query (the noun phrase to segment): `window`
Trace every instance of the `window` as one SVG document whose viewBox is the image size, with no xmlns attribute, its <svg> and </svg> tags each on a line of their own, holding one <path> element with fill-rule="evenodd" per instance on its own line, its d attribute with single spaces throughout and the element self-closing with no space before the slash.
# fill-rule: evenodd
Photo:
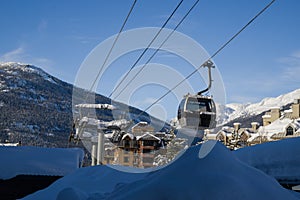
<svg viewBox="0 0 300 200">
<path fill-rule="evenodd" d="M 185 109 L 192 111 L 200 111 L 204 112 L 207 111 L 211 111 L 211 105 L 209 100 L 203 99 L 190 98 L 188 99 L 187 108 Z"/>
<path fill-rule="evenodd" d="M 124 141 L 124 146 L 126 147 L 130 146 L 130 141 L 126 139 Z"/>
<path fill-rule="evenodd" d="M 125 148 L 124 150 L 124 154 L 129 154 L 129 149 Z"/>
<path fill-rule="evenodd" d="M 125 156 L 127 157 L 124 157 L 124 163 L 128 163 L 129 161 L 129 157 Z"/>
<path fill-rule="evenodd" d="M 152 164 L 154 160 L 152 159 L 154 158 L 148 157 L 144 157 L 143 159 L 143 163 L 147 163 Z"/>
<path fill-rule="evenodd" d="M 180 104 L 179 106 L 178 113 L 178 118 L 179 118 L 183 117 L 181 116 L 184 111 L 184 109 L 185 99 L 183 99 Z"/>
<path fill-rule="evenodd" d="M 288 126 L 286 130 L 286 136 L 293 135 L 294 134 L 294 130 L 293 127 L 289 126 Z"/>
<path fill-rule="evenodd" d="M 144 140 L 144 141 L 143 145 L 146 146 L 154 146 L 154 141 L 150 140 Z"/>
</svg>

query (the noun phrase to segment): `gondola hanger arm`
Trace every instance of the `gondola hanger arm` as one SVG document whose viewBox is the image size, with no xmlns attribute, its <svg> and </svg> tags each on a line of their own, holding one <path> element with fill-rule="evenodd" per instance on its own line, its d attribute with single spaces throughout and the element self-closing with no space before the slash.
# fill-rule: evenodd
<svg viewBox="0 0 300 200">
<path fill-rule="evenodd" d="M 211 88 L 212 83 L 211 68 L 215 68 L 214 63 L 210 60 L 206 61 L 202 66 L 205 68 L 206 66 L 208 69 L 208 75 L 209 79 L 208 86 L 207 88 L 197 93 L 199 95 L 201 95 L 206 92 Z"/>
</svg>

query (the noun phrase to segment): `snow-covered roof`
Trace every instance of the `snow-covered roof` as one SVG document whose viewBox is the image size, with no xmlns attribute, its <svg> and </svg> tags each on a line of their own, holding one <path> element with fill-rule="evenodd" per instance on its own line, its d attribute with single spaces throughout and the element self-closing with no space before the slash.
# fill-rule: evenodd
<svg viewBox="0 0 300 200">
<path fill-rule="evenodd" d="M 110 104 L 78 104 L 76 105 L 75 106 L 75 107 L 82 108 L 90 108 L 103 109 L 107 109 L 112 110 L 116 109 L 116 107 Z"/>
<path fill-rule="evenodd" d="M 1 160 L 0 171 L 0 179 L 9 179 L 14 177 L 18 175 L 36 175 L 59 176 L 63 176 L 68 174 L 74 171 L 81 166 L 84 156 L 84 150 L 77 148 L 53 148 L 31 147 L 27 146 L 9 147 L 2 146 L 0 149 L 0 156 Z"/>
<path fill-rule="evenodd" d="M 292 123 L 293 120 L 291 119 L 286 118 L 282 119 L 278 119 L 273 122 L 270 124 L 266 126 L 263 126 L 259 127 L 258 132 L 259 134 L 263 135 L 267 135 L 269 137 L 274 134 L 277 133 L 284 132 L 285 128 L 288 124 Z"/>
<path fill-rule="evenodd" d="M 97 126 L 101 129 L 102 128 L 112 126 L 116 126 L 120 127 L 128 125 L 130 122 L 128 120 L 124 119 L 108 121 L 101 121 L 101 120 L 85 116 L 80 119 L 79 124 L 81 127 L 84 124 L 88 125 Z"/>
<path fill-rule="evenodd" d="M 165 136 L 168 135 L 167 133 L 163 132 L 157 132 L 153 135 Z"/>
<path fill-rule="evenodd" d="M 261 117 L 263 118 L 271 118 L 271 115 L 266 114 Z"/>
<path fill-rule="evenodd" d="M 156 140 L 160 141 L 161 139 L 152 134 L 148 133 L 146 133 L 141 136 L 137 136 L 136 138 L 137 140 L 141 140 L 143 138 L 147 138 L 148 137 L 149 138 L 150 137 Z"/>
<path fill-rule="evenodd" d="M 98 125 L 101 123 L 100 120 L 94 118 L 86 117 L 86 116 L 80 119 L 82 120 L 79 121 L 79 125 L 81 125 L 85 124 L 97 126 Z"/>
<path fill-rule="evenodd" d="M 278 106 L 274 106 L 269 108 L 272 110 L 278 110 L 282 108 Z"/>
<path fill-rule="evenodd" d="M 291 109 L 287 109 L 289 110 L 285 110 L 282 112 L 287 113 L 292 113 L 294 111 Z"/>
<path fill-rule="evenodd" d="M 246 128 L 239 134 L 243 134 L 243 133 L 247 135 L 249 138 L 252 134 L 256 134 L 255 133 L 252 129 Z"/>
<path fill-rule="evenodd" d="M 125 125 L 125 126 L 129 124 L 131 122 L 125 119 L 121 119 L 119 120 L 115 120 L 107 122 L 105 122 L 105 125 L 108 126 L 119 126 L 120 127 Z"/>
<path fill-rule="evenodd" d="M 285 129 L 290 126 L 297 130 L 300 128 L 300 124 L 296 123 L 297 122 L 293 122 L 288 124 L 283 128 Z"/>
<path fill-rule="evenodd" d="M 300 119 L 296 119 L 292 121 L 294 122 L 292 123 L 296 124 L 299 128 L 300 126 Z"/>
<path fill-rule="evenodd" d="M 115 133 L 108 133 L 104 134 L 105 138 L 112 138 L 114 134 Z"/>
<path fill-rule="evenodd" d="M 123 135 L 122 140 L 123 140 L 127 137 L 129 137 L 132 141 L 134 139 L 134 135 L 130 133 L 127 133 Z"/>
<path fill-rule="evenodd" d="M 221 133 L 222 134 L 227 135 L 225 136 L 230 136 L 234 133 L 234 129 L 233 128 L 231 129 L 224 129 L 220 130 L 217 134 Z"/>
<path fill-rule="evenodd" d="M 261 135 L 257 133 L 252 133 L 254 134 L 251 134 L 249 138 L 248 137 L 247 142 L 251 142 L 255 139 Z"/>
<path fill-rule="evenodd" d="M 229 132 L 234 131 L 234 128 L 233 127 L 225 126 L 224 127 L 223 126 L 221 130 Z"/>
<path fill-rule="evenodd" d="M 149 126 L 149 124 L 148 123 L 144 121 L 141 121 L 139 122 L 132 127 L 133 128 L 138 127 L 142 126 L 140 127 Z"/>
<path fill-rule="evenodd" d="M 19 143 L 0 143 L 0 147 L 3 146 L 19 146 Z"/>
</svg>

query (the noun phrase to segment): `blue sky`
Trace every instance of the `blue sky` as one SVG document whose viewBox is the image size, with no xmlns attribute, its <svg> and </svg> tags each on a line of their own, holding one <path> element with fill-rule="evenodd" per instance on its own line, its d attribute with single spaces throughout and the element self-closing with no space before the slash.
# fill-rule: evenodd
<svg viewBox="0 0 300 200">
<path fill-rule="evenodd" d="M 62 0 L 58 1 L 20 0 L 2 0 L 0 8 L 0 25 L 1 29 L 0 46 L 0 62 L 14 61 L 30 63 L 42 68 L 49 73 L 61 79 L 70 83 L 74 82 L 78 69 L 85 58 L 100 42 L 117 33 L 133 1 L 129 0 L 120 0 L 100 1 L 96 0 L 80 1 Z M 256 102 L 265 97 L 275 96 L 292 91 L 300 87 L 300 0 L 277 0 L 274 4 L 223 51 L 215 57 L 214 61 L 221 72 L 226 90 L 227 103 L 236 102 L 244 103 L 249 102 Z M 269 2 L 269 0 L 201 0 L 197 6 L 177 30 L 192 38 L 200 44 L 211 54 L 215 51 L 251 18 Z M 175 7 L 179 1 L 171 0 L 138 0 L 135 8 L 124 30 L 146 27 L 160 27 Z M 172 28 L 185 13 L 194 1 L 186 0 L 182 5 L 166 28 Z M 137 53 L 123 59 L 122 64 L 109 72 L 113 74 L 127 72 Z M 159 92 L 151 96 L 145 96 L 142 92 L 136 100 L 143 109 L 141 101 L 145 99 L 149 104 L 150 100 L 156 97 Z M 100 94 L 108 95 L 110 86 L 104 87 L 98 86 Z M 189 74 L 190 66 L 182 66 L 182 74 Z M 160 55 L 153 61 L 160 63 Z M 198 88 L 197 84 L 193 81 L 193 87 Z M 150 89 L 152 94 L 158 88 Z M 110 85 L 106 81 L 103 85 Z M 173 64 L 170 60 L 169 67 Z"/>
</svg>

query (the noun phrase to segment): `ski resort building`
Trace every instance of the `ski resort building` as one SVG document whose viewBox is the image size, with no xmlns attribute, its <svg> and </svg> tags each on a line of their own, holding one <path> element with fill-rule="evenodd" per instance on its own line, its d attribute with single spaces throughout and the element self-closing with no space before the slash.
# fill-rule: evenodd
<svg viewBox="0 0 300 200">
<path fill-rule="evenodd" d="M 251 123 L 252 127 L 250 128 L 241 128 L 241 123 L 235 123 L 234 122 L 233 127 L 226 126 L 224 127 L 219 131 L 215 134 L 211 134 L 209 130 L 206 130 L 204 136 L 204 140 L 216 140 L 221 141 L 224 145 L 230 147 L 228 148 L 234 149 L 238 147 L 242 147 L 250 145 L 249 144 L 249 140 L 251 140 L 253 136 L 258 134 L 257 133 L 259 128 L 259 123 L 257 122 L 253 122 Z M 258 143 L 261 141 L 252 141 Z"/>
<path fill-rule="evenodd" d="M 270 124 L 281 117 L 280 107 L 273 107 L 275 108 L 271 108 L 270 112 L 268 112 L 264 115 L 262 116 L 263 120 L 263 126 L 266 126 Z"/>
<path fill-rule="evenodd" d="M 114 146 L 110 146 L 110 148 L 106 148 L 104 154 L 104 160 L 103 164 L 117 164 L 125 166 L 129 166 L 142 168 L 153 167 L 154 159 L 157 151 L 163 147 L 165 143 L 170 140 L 167 133 L 161 132 L 154 132 L 154 128 L 146 122 L 139 122 L 131 128 L 131 133 L 127 133 L 120 131 L 113 134 L 111 140 L 110 138 L 110 143 L 113 143 Z"/>
<path fill-rule="evenodd" d="M 291 108 L 286 110 L 282 110 L 278 107 L 274 107 L 272 108 L 262 116 L 263 126 L 256 122 L 252 122 L 250 128 L 241 128 L 241 123 L 234 123 L 232 127 L 225 126 L 215 134 L 211 134 L 209 130 L 205 130 L 204 140 L 216 140 L 220 141 L 225 145 L 231 149 L 234 149 L 246 146 L 249 146 L 266 142 L 273 141 L 300 136 L 300 99 L 296 99 L 291 106 Z"/>
<path fill-rule="evenodd" d="M 91 158 L 92 162 L 91 165 L 108 164 L 113 164 L 143 168 L 153 167 L 154 159 L 158 150 L 163 151 L 163 148 L 167 142 L 171 140 L 170 135 L 163 132 L 155 132 L 155 128 L 146 122 L 140 122 L 134 125 L 128 133 L 119 128 L 124 125 L 119 121 L 114 121 L 107 123 L 91 118 L 83 117 L 75 126 L 76 134 L 72 137 L 81 139 L 85 145 L 91 152 Z M 128 124 L 127 120 L 122 123 Z"/>
</svg>

